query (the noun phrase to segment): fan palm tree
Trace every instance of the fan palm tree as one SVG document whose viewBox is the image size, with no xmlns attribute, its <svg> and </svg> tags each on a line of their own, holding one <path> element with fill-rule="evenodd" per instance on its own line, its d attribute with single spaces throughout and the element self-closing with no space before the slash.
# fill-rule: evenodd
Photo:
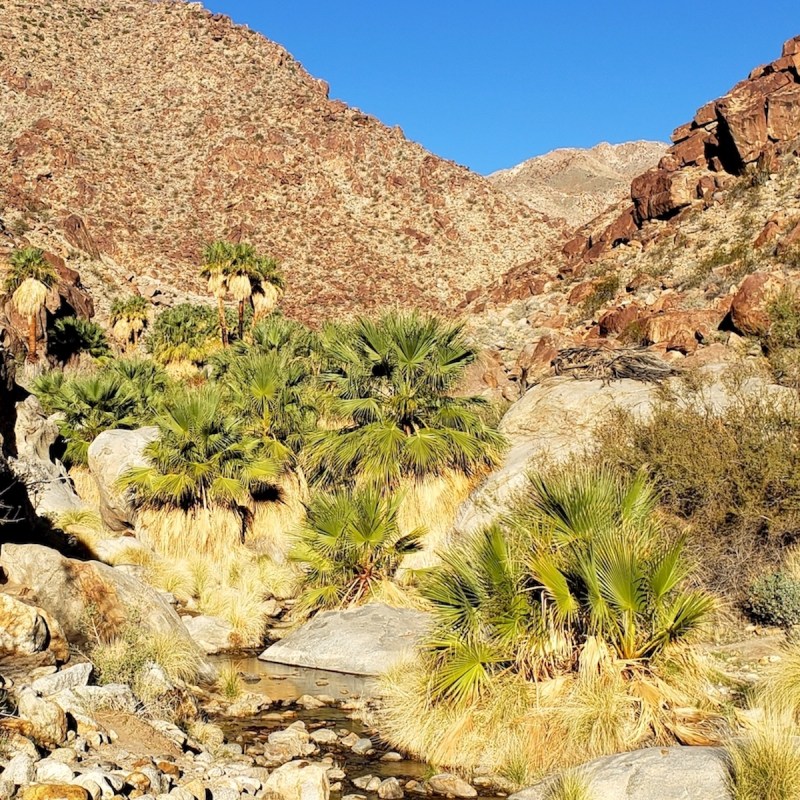
<svg viewBox="0 0 800 800">
<path fill-rule="evenodd" d="M 65 317 L 57 320 L 52 328 L 48 330 L 49 354 L 64 365 L 77 355 L 84 352 L 95 358 L 99 358 L 110 353 L 109 345 L 103 328 L 95 322 L 78 317 Z"/>
<path fill-rule="evenodd" d="M 200 275 L 207 280 L 208 290 L 217 299 L 220 333 L 223 346 L 227 346 L 229 342 L 229 337 L 225 309 L 225 299 L 229 290 L 228 282 L 235 244 L 219 240 L 205 246 L 203 253 L 203 265 Z"/>
<path fill-rule="evenodd" d="M 254 310 L 254 319 L 258 320 L 270 313 L 276 306 L 283 283 L 276 260 L 258 255 L 252 245 L 245 243 L 230 245 L 230 261 L 227 280 L 229 291 L 237 302 L 238 324 L 238 339 L 243 340 L 244 329 L 245 305 L 249 302 Z"/>
<path fill-rule="evenodd" d="M 47 411 L 60 413 L 59 429 L 66 442 L 65 461 L 72 464 L 85 465 L 88 460 L 88 448 L 92 441 L 103 431 L 117 428 L 130 429 L 139 424 L 136 400 L 119 377 L 109 374 L 80 375 L 70 379 L 64 379 L 62 371 L 41 375 L 34 384 L 34 390 Z"/>
<path fill-rule="evenodd" d="M 349 326 L 330 326 L 323 335 L 323 348 L 330 364 L 322 377 L 332 399 L 326 410 L 331 423 L 311 437 L 307 455 L 312 469 L 326 481 L 352 481 L 355 477 L 373 485 L 396 486 L 402 476 L 423 477 L 453 469 L 469 475 L 496 464 L 505 443 L 503 437 L 483 420 L 484 399 L 476 397 L 454 397 L 451 393 L 467 367 L 476 359 L 476 351 L 464 340 L 463 325 L 413 313 L 407 314 L 392 312 L 375 321 L 363 317 Z"/>
<path fill-rule="evenodd" d="M 300 603 L 302 609 L 308 611 L 356 604 L 369 599 L 381 582 L 391 580 L 405 556 L 418 550 L 424 530 L 418 529 L 403 534 L 398 523 L 398 497 L 384 497 L 375 488 L 316 495 L 307 507 L 307 515 L 290 555 L 290 559 L 305 565 L 304 587 Z"/>
<path fill-rule="evenodd" d="M 243 419 L 249 431 L 269 444 L 276 454 L 283 457 L 300 452 L 307 434 L 315 428 L 317 416 L 314 388 L 311 383 L 308 362 L 301 358 L 293 358 L 288 351 L 273 351 L 262 354 L 254 353 L 233 359 L 223 379 L 224 384 L 229 391 L 232 407 Z"/>
<path fill-rule="evenodd" d="M 45 303 L 48 291 L 58 280 L 55 270 L 45 259 L 43 250 L 35 247 L 27 247 L 13 251 L 10 257 L 10 268 L 6 277 L 4 291 L 11 296 L 14 307 L 19 314 L 28 320 L 28 361 L 35 362 L 37 358 L 37 319 Z"/>
<path fill-rule="evenodd" d="M 260 440 L 246 434 L 240 420 L 229 413 L 224 395 L 216 387 L 208 386 L 199 390 L 183 392 L 171 400 L 156 421 L 160 436 L 146 447 L 145 455 L 151 463 L 147 466 L 129 469 L 120 479 L 120 486 L 132 488 L 139 503 L 155 507 L 162 506 L 184 509 L 220 507 L 230 509 L 245 517 L 244 509 L 251 504 L 252 494 L 268 488 L 280 473 L 281 464 L 267 454 Z"/>
<path fill-rule="evenodd" d="M 163 364 L 181 361 L 190 361 L 196 364 L 204 364 L 215 350 L 219 350 L 220 332 L 218 317 L 213 308 L 208 306 L 183 303 L 172 308 L 166 309 L 157 316 L 146 339 L 146 347 L 156 360 Z"/>
<path fill-rule="evenodd" d="M 714 603 L 706 593 L 685 589 L 691 570 L 683 554 L 683 540 L 670 540 L 663 531 L 655 508 L 656 496 L 651 486 L 640 476 L 627 482 L 602 470 L 587 469 L 533 478 L 527 495 L 502 524 L 478 533 L 468 545 L 443 553 L 444 568 L 427 579 L 421 592 L 433 605 L 438 630 L 430 645 L 434 665 L 432 687 L 436 695 L 464 704 L 473 701 L 499 671 L 513 669 L 534 680 L 574 669 L 581 651 L 588 641 L 600 641 L 620 661 L 646 665 L 666 648 L 693 633 L 707 617 Z"/>
<path fill-rule="evenodd" d="M 114 335 L 125 347 L 131 340 L 135 348 L 139 336 L 147 324 L 149 303 L 143 296 L 135 294 L 125 298 L 116 298 L 112 303 L 110 313 L 110 319 Z"/>
</svg>

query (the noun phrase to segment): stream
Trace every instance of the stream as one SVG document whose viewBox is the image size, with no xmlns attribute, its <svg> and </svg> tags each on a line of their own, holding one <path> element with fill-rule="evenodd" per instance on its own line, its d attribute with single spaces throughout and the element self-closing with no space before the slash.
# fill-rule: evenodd
<svg viewBox="0 0 800 800">
<path fill-rule="evenodd" d="M 341 781 L 341 792 L 331 791 L 334 797 L 358 794 L 376 800 L 377 794 L 356 786 L 352 781 L 369 774 L 383 779 L 394 777 L 403 785 L 410 781 L 423 781 L 437 772 L 431 765 L 408 758 L 386 762 L 381 758 L 393 749 L 381 740 L 379 732 L 364 723 L 358 710 L 352 707 L 328 706 L 316 709 L 304 709 L 293 702 L 303 695 L 328 695 L 340 702 L 356 705 L 376 696 L 376 684 L 374 678 L 259 661 L 255 655 L 209 657 L 217 668 L 234 664 L 246 678 L 245 691 L 265 694 L 275 703 L 271 708 L 255 717 L 245 718 L 218 717 L 213 721 L 221 727 L 229 741 L 239 743 L 246 747 L 264 743 L 271 732 L 284 729 L 293 722 L 301 719 L 310 731 L 328 727 L 340 734 L 348 732 L 372 739 L 374 751 L 371 755 L 360 755 L 341 745 L 319 745 L 320 751 L 314 758 L 321 758 L 328 754 L 333 756 L 335 764 L 347 774 Z M 506 795 L 477 785 L 478 800 L 492 800 Z"/>
</svg>

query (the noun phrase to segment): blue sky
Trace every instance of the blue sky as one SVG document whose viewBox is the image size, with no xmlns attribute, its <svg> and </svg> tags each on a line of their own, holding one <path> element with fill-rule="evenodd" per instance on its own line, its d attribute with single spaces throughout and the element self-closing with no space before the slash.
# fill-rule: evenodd
<svg viewBox="0 0 800 800">
<path fill-rule="evenodd" d="M 699 105 L 722 94 L 756 65 L 778 58 L 782 41 L 800 33 L 800 3 L 772 0 L 758 4 L 736 0 L 668 4 L 663 2 L 537 2 L 533 0 L 296 0 L 206 0 L 207 8 L 225 13 L 285 46 L 313 75 L 329 82 L 331 95 L 374 115 L 389 125 L 400 125 L 407 136 L 435 153 L 485 174 L 555 148 L 640 139 L 667 139 L 673 128 L 690 118 Z"/>
</svg>

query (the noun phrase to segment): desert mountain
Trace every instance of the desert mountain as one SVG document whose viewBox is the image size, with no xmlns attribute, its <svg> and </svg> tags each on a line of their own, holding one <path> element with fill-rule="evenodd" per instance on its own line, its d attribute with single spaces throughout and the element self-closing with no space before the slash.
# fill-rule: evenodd
<svg viewBox="0 0 800 800">
<path fill-rule="evenodd" d="M 657 163 L 668 147 L 663 142 L 633 141 L 614 145 L 603 142 L 589 149 L 575 148 L 561 148 L 540 156 L 535 157 L 509 169 L 499 171 L 488 176 L 490 181 L 513 197 L 525 201 L 535 209 L 551 217 L 566 219 L 572 229 L 588 223 L 608 207 L 628 196 L 632 179 Z"/>
<path fill-rule="evenodd" d="M 559 251 L 534 264 L 516 266 L 482 294 L 469 294 L 467 304 L 476 332 L 492 353 L 483 381 L 513 393 L 552 368 L 551 362 L 564 348 L 646 346 L 670 360 L 704 356 L 704 350 L 750 348 L 748 337 L 765 337 L 769 327 L 769 306 L 783 287 L 798 293 L 800 286 L 800 36 L 785 42 L 780 59 L 755 69 L 724 96 L 706 104 L 672 133 L 672 145 L 657 164 L 632 180 L 628 197 L 587 224 Z"/>
<path fill-rule="evenodd" d="M 339 313 L 400 302 L 445 311 L 469 290 L 485 285 L 517 264 L 532 261 L 559 244 L 563 228 L 466 169 L 434 156 L 368 115 L 328 97 L 328 86 L 312 77 L 281 46 L 194 3 L 142 0 L 30 2 L 7 0 L 0 7 L 0 219 L 8 231 L 67 259 L 68 266 L 77 267 L 102 308 L 109 295 L 129 285 L 164 300 L 203 289 L 196 277 L 200 246 L 214 238 L 247 239 L 282 262 L 288 278 L 286 310 L 311 322 Z"/>
</svg>

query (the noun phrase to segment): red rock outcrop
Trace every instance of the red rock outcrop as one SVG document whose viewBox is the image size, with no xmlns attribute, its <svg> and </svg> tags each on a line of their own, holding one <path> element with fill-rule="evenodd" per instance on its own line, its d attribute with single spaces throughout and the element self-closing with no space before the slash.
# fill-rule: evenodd
<svg viewBox="0 0 800 800">
<path fill-rule="evenodd" d="M 671 137 L 673 144 L 656 167 L 634 178 L 631 184 L 631 206 L 626 207 L 612 222 L 593 235 L 582 232 L 566 245 L 562 252 L 569 258 L 591 261 L 610 248 L 630 240 L 636 230 L 649 220 L 666 219 L 698 200 L 709 201 L 716 189 L 725 185 L 725 175 L 738 175 L 749 165 L 759 162 L 762 169 L 768 170 L 772 158 L 782 145 L 800 136 L 800 35 L 786 42 L 779 60 L 753 70 L 747 79 L 739 83 L 726 95 L 701 107 L 691 121 L 676 128 Z"/>
</svg>

